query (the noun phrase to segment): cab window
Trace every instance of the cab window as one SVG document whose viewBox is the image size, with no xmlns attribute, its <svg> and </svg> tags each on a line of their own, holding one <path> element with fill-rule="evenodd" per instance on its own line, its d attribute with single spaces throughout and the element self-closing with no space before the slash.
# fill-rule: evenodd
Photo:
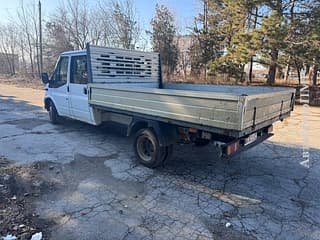
<svg viewBox="0 0 320 240">
<path fill-rule="evenodd" d="M 86 56 L 84 55 L 82 56 L 75 56 L 71 58 L 71 70 L 70 83 L 79 84 L 86 84 L 88 83 L 87 66 Z"/>
<path fill-rule="evenodd" d="M 68 63 L 69 57 L 61 57 L 54 73 L 52 79 L 53 86 L 51 86 L 56 88 L 64 85 L 67 84 L 68 65 Z"/>
</svg>

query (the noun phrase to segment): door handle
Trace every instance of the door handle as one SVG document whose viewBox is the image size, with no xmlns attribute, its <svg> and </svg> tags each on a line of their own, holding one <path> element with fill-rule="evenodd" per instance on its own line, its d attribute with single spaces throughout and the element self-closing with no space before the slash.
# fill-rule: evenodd
<svg viewBox="0 0 320 240">
<path fill-rule="evenodd" d="M 67 88 L 67 92 L 71 91 L 70 90 L 68 85 Z"/>
<path fill-rule="evenodd" d="M 88 91 L 86 87 L 84 87 L 83 92 L 86 96 L 87 95 Z"/>
</svg>

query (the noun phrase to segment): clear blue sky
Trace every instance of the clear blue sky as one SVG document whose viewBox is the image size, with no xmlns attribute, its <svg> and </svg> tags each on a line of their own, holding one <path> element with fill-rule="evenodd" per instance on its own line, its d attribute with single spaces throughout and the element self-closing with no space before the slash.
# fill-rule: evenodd
<svg viewBox="0 0 320 240">
<path fill-rule="evenodd" d="M 133 0 L 143 25 L 143 27 L 148 28 L 151 19 L 154 13 L 155 6 L 157 3 L 166 5 L 174 14 L 181 33 L 187 33 L 187 27 L 191 27 L 193 23 L 193 19 L 201 9 L 200 1 L 196 0 Z M 22 0 L 1 0 L 0 15 L 0 22 L 5 20 L 9 12 L 13 17 L 21 1 Z M 48 16 L 59 4 L 65 0 L 41 0 L 44 14 Z M 26 4 L 31 2 L 38 3 L 38 0 L 24 0 L 25 5 Z M 88 0 L 89 3 L 94 5 L 98 0 Z"/>
<path fill-rule="evenodd" d="M 137 9 L 142 19 L 143 19 L 148 25 L 155 11 L 155 6 L 157 3 L 162 4 L 168 7 L 172 11 L 176 18 L 177 24 L 182 32 L 186 32 L 186 27 L 191 27 L 194 21 L 194 17 L 198 14 L 201 8 L 200 1 L 196 0 L 134 0 Z"/>
</svg>

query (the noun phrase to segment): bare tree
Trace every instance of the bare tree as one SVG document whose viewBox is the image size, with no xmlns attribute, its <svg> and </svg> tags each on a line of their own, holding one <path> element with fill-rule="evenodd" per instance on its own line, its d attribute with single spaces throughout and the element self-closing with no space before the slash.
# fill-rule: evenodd
<svg viewBox="0 0 320 240">
<path fill-rule="evenodd" d="M 91 41 L 92 44 L 99 45 L 103 45 L 107 46 L 109 41 L 108 38 L 108 34 L 109 30 L 107 21 L 105 21 L 104 15 L 101 10 L 99 8 L 91 10 L 90 14 L 91 22 L 90 20 L 91 25 L 89 30 L 89 34 Z"/>
<path fill-rule="evenodd" d="M 61 53 L 66 51 L 73 50 L 73 46 L 70 41 L 69 36 L 65 31 L 65 30 L 61 24 L 53 22 L 47 22 L 46 25 L 45 29 L 44 60 L 44 69 L 49 72 L 52 72 L 53 69 L 57 58 Z"/>
<path fill-rule="evenodd" d="M 14 25 L 9 23 L 10 24 L 0 26 L 0 51 L 2 55 L 6 60 L 7 71 L 12 75 L 16 74 L 17 65 L 18 63 L 17 58 L 18 60 L 17 50 L 17 46 L 18 36 L 14 28 Z"/>
<path fill-rule="evenodd" d="M 51 51 L 51 55 L 57 56 L 64 51 L 73 50 L 73 47 L 70 41 L 68 33 L 66 33 L 64 28 L 61 24 L 53 22 L 47 22 L 46 25 L 46 44 L 47 51 Z"/>
<path fill-rule="evenodd" d="M 32 38 L 35 55 L 34 57 L 36 65 L 37 73 L 39 77 L 41 76 L 40 55 L 40 42 L 39 35 L 40 37 L 39 31 L 39 27 L 38 10 L 36 5 L 33 1 L 33 3 L 28 10 L 29 12 L 29 16 L 31 21 L 32 33 Z"/>
<path fill-rule="evenodd" d="M 90 12 L 87 8 L 88 4 L 88 0 L 67 0 L 66 4 L 62 3 L 57 10 L 57 13 L 52 17 L 54 18 L 50 21 L 57 26 L 61 26 L 64 32 L 68 34 L 70 42 L 74 47 L 76 49 L 81 49 L 85 48 L 86 43 L 89 42 L 90 22 L 90 15 L 89 17 Z"/>
<path fill-rule="evenodd" d="M 109 44 L 118 47 L 129 49 L 135 49 L 141 37 L 141 29 L 138 18 L 137 13 L 132 0 L 111 0 L 111 5 L 109 2 L 105 1 L 100 2 L 99 5 L 102 12 L 105 17 L 105 22 L 104 26 L 109 36 Z"/>
<path fill-rule="evenodd" d="M 23 0 L 21 0 L 20 5 L 17 12 L 18 19 L 17 26 L 20 29 L 21 33 L 21 46 L 23 46 L 23 52 L 25 50 L 29 56 L 30 67 L 31 73 L 34 78 L 35 74 L 35 50 L 37 43 L 37 36 L 35 36 L 34 29 L 33 21 L 35 13 L 36 12 L 31 9 L 26 7 Z M 24 47 L 25 45 L 26 47 L 25 49 Z"/>
</svg>

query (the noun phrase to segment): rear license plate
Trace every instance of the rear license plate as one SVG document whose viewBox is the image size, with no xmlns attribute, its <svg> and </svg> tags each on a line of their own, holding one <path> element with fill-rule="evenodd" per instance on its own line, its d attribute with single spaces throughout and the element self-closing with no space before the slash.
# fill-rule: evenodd
<svg viewBox="0 0 320 240">
<path fill-rule="evenodd" d="M 257 140 L 257 133 L 252 133 L 254 134 L 248 135 L 250 136 L 244 139 L 244 144 L 245 146 L 251 143 L 252 143 Z"/>
</svg>

